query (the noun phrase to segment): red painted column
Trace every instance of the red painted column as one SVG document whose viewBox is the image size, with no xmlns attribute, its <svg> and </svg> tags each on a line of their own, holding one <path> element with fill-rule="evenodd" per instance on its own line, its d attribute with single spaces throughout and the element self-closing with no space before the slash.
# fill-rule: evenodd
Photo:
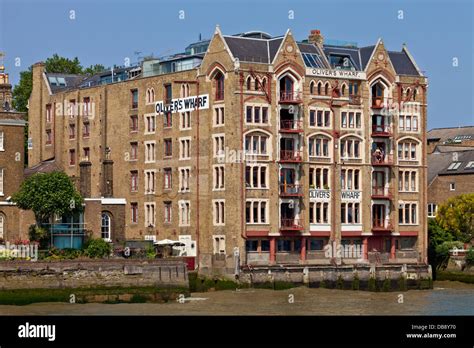
<svg viewBox="0 0 474 348">
<path fill-rule="evenodd" d="M 363 240 L 363 259 L 366 260 L 368 259 L 368 237 L 364 237 Z"/>
<path fill-rule="evenodd" d="M 270 263 L 275 263 L 275 259 L 276 245 L 275 237 L 270 237 Z"/>
<path fill-rule="evenodd" d="M 306 259 L 306 237 L 302 237 L 301 240 L 301 249 L 300 260 L 304 262 Z"/>
<path fill-rule="evenodd" d="M 392 237 L 391 240 L 391 250 L 390 257 L 391 259 L 395 259 L 395 237 Z"/>
</svg>

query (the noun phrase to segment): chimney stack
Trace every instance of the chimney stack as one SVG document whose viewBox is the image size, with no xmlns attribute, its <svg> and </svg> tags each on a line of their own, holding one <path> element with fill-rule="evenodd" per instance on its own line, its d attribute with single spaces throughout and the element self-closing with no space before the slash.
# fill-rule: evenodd
<svg viewBox="0 0 474 348">
<path fill-rule="evenodd" d="M 313 44 L 322 46 L 324 41 L 324 37 L 321 34 L 320 30 L 316 30 L 318 29 L 314 30 L 311 30 L 310 34 L 308 38 L 309 43 L 313 43 Z"/>
</svg>

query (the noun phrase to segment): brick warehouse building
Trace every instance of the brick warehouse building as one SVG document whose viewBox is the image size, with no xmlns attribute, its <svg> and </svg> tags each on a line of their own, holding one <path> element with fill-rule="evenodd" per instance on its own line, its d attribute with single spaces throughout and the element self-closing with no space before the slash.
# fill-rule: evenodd
<svg viewBox="0 0 474 348">
<path fill-rule="evenodd" d="M 343 262 L 377 261 L 384 263 L 407 263 L 426 262 L 427 236 L 426 203 L 426 101 L 427 79 L 418 68 L 406 47 L 399 52 L 387 51 L 381 39 L 373 46 L 359 48 L 352 44 L 326 45 L 319 31 L 313 30 L 307 40 L 298 43 L 289 30 L 284 36 L 274 37 L 262 32 L 251 32 L 230 36 L 223 35 L 218 26 L 211 40 L 198 42 L 187 47 L 186 52 L 163 59 L 147 59 L 140 66 L 120 68 L 90 77 L 46 73 L 42 62 L 33 65 L 33 90 L 29 102 L 30 166 L 54 165 L 72 177 L 86 200 L 86 209 L 81 219 L 94 234 L 118 244 L 126 239 L 182 240 L 187 256 L 196 256 L 200 269 L 233 269 L 237 250 L 242 264 L 253 265 L 282 264 L 327 264 L 331 261 L 324 252 L 326 244 L 343 246 Z"/>
</svg>

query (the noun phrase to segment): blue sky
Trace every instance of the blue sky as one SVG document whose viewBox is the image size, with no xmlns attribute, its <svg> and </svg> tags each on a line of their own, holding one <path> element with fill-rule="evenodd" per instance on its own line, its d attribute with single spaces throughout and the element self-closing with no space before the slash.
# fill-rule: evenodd
<svg viewBox="0 0 474 348">
<path fill-rule="evenodd" d="M 7 53 L 4 62 L 13 82 L 18 83 L 19 73 L 35 62 L 43 60 L 55 53 L 72 58 L 77 56 L 84 66 L 99 63 L 107 66 L 122 65 L 127 57 L 133 62 L 140 56 L 152 54 L 159 56 L 183 51 L 188 44 L 197 40 L 201 32 L 203 38 L 210 38 L 217 23 L 225 35 L 252 30 L 261 30 L 275 35 L 282 35 L 289 27 L 298 40 L 305 39 L 311 29 L 320 29 L 325 38 L 357 42 L 360 46 L 373 45 L 380 36 L 389 50 L 400 50 L 404 41 L 420 67 L 429 78 L 429 105 L 428 128 L 468 125 L 474 125 L 473 16 L 473 3 L 469 0 L 409 0 L 311 1 L 285 0 L 261 1 L 209 0 L 205 1 L 97 0 L 0 0 L 0 51 Z M 185 20 L 179 18 L 180 10 L 184 10 Z M 75 19 L 70 19 L 70 10 L 75 11 Z M 452 66 L 455 56 L 458 60 L 458 67 Z M 289 19 L 289 11 L 294 11 L 294 19 Z M 20 58 L 21 66 L 15 66 L 16 58 Z M 399 19 L 399 11 L 403 11 L 403 19 Z"/>
</svg>

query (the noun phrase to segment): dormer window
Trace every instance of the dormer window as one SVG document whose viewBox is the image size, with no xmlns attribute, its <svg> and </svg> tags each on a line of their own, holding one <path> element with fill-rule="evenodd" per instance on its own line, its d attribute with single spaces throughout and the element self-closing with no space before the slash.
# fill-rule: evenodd
<svg viewBox="0 0 474 348">
<path fill-rule="evenodd" d="M 350 56 L 346 55 L 336 55 L 330 54 L 329 57 L 329 61 L 332 68 L 334 69 L 355 70 L 354 64 L 353 64 L 351 59 Z"/>
</svg>

